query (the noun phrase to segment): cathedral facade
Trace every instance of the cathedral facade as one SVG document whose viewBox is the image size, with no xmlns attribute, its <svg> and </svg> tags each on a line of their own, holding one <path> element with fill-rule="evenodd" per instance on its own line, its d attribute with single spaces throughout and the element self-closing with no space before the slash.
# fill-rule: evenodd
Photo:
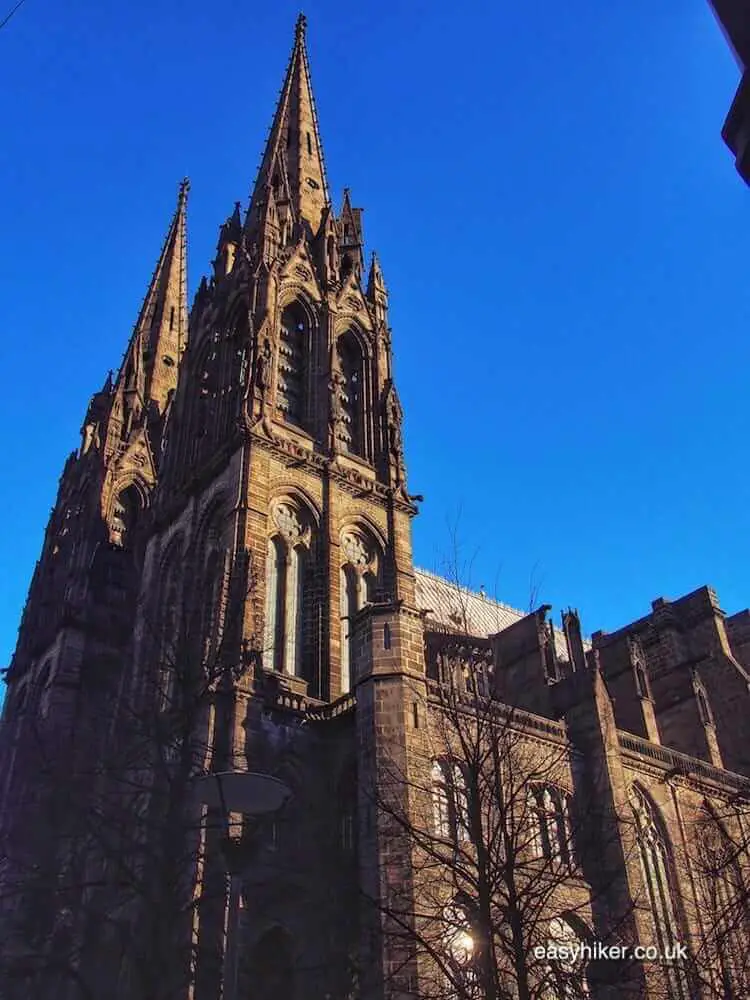
<svg viewBox="0 0 750 1000">
<path fill-rule="evenodd" d="M 413 566 L 411 528 L 419 498 L 409 494 L 385 280 L 377 256 L 366 263 L 361 213 L 346 190 L 338 213 L 330 199 L 301 17 L 273 123 L 247 212 L 238 204 L 220 228 L 216 257 L 187 309 L 187 186 L 185 182 L 121 368 L 90 400 L 79 446 L 65 465 L 9 669 L 1 735 L 0 997 L 213 1000 L 217 997 L 374 998 L 693 998 L 750 996 L 744 945 L 748 932 L 747 847 L 750 830 L 750 612 L 726 616 L 708 587 L 675 601 L 655 600 L 648 615 L 614 633 L 584 637 L 575 611 L 553 626 L 547 605 L 525 614 Z M 292 791 L 287 806 L 264 820 L 198 796 L 200 777 L 250 771 L 275 775 Z"/>
</svg>

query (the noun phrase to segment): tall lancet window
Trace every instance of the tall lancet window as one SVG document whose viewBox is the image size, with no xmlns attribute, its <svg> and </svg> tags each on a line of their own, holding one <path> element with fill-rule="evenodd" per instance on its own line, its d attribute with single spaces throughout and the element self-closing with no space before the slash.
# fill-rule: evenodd
<svg viewBox="0 0 750 1000">
<path fill-rule="evenodd" d="M 286 308 L 282 314 L 278 362 L 276 398 L 276 406 L 279 417 L 289 423 L 299 426 L 305 426 L 307 409 L 308 360 L 311 346 L 310 325 L 302 308 L 295 304 Z"/>
<path fill-rule="evenodd" d="M 354 662 L 354 619 L 358 611 L 375 599 L 375 592 L 378 569 L 378 559 L 376 546 L 368 536 L 356 529 L 348 529 L 341 535 L 341 552 L 343 561 L 340 572 L 341 660 L 341 693 L 349 692 L 353 680 L 352 669 Z"/>
<path fill-rule="evenodd" d="M 129 548 L 133 541 L 133 535 L 140 510 L 140 499 L 135 486 L 130 486 L 115 497 L 110 520 L 110 542 L 122 548 Z"/>
<path fill-rule="evenodd" d="M 276 504 L 272 511 L 272 528 L 267 547 L 266 568 L 266 609 L 265 613 L 264 666 L 268 669 L 292 675 L 303 676 L 302 652 L 303 638 L 303 626 L 306 608 L 305 579 L 312 534 L 308 518 L 293 502 L 285 500 Z"/>
<path fill-rule="evenodd" d="M 225 555 L 223 550 L 215 549 L 208 554 L 203 574 L 200 594 L 202 659 L 204 669 L 210 677 L 217 676 L 220 667 L 219 660 L 222 620 L 222 604 L 225 570 Z"/>
<path fill-rule="evenodd" d="M 547 942 L 548 954 L 560 956 L 552 961 L 548 967 L 542 994 L 543 1000 L 585 1000 L 590 994 L 586 973 L 586 962 L 580 957 L 582 953 L 581 946 L 589 935 L 583 932 L 585 928 L 573 926 L 580 922 L 572 915 L 568 917 L 555 917 L 550 921 Z"/>
<path fill-rule="evenodd" d="M 632 803 L 635 814 L 639 855 L 648 904 L 651 910 L 656 936 L 655 943 L 663 955 L 676 954 L 676 946 L 686 940 L 681 931 L 674 894 L 675 875 L 665 829 L 655 806 L 638 787 L 634 787 L 632 793 Z M 663 964 L 670 989 L 670 996 L 678 1000 L 686 1000 L 690 995 L 686 972 L 676 958 Z"/>
<path fill-rule="evenodd" d="M 353 333 L 349 332 L 339 338 L 337 346 L 340 369 L 343 378 L 341 394 L 342 425 L 339 432 L 342 445 L 349 452 L 364 457 L 364 410 L 363 401 L 364 379 L 364 368 L 361 348 Z"/>
<path fill-rule="evenodd" d="M 698 897 L 704 911 L 708 952 L 716 957 L 724 996 L 750 996 L 750 971 L 747 960 L 747 941 L 750 934 L 750 917 L 747 912 L 747 887 L 739 862 L 743 850 L 742 841 L 731 837 L 709 805 L 705 804 L 697 826 L 697 843 Z"/>
</svg>

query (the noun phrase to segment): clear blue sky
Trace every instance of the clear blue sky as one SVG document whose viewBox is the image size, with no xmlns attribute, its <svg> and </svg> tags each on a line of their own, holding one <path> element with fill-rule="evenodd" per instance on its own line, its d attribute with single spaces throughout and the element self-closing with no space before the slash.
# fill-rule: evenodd
<svg viewBox="0 0 750 1000">
<path fill-rule="evenodd" d="M 750 603 L 747 457 L 750 193 L 739 180 L 718 133 L 738 80 L 738 71 L 705 0 L 631 0 L 627 3 L 399 2 L 359 5 L 329 1 L 307 3 L 309 50 L 329 176 L 337 200 L 345 184 L 365 211 L 367 247 L 379 250 L 390 289 L 398 382 L 404 403 L 411 488 L 426 498 L 414 528 L 417 564 L 439 570 L 456 514 L 466 557 L 476 552 L 470 580 L 525 608 L 532 574 L 550 604 L 579 606 L 585 630 L 612 629 L 647 611 L 654 596 L 678 596 L 708 581 L 730 612 Z M 182 175 L 190 179 L 190 297 L 213 255 L 218 225 L 251 187 L 292 41 L 297 5 L 156 0 L 146 3 L 28 0 L 0 35 L 0 240 L 3 279 L 0 306 L 2 501 L 0 664 L 9 660 L 26 591 L 65 457 L 74 448 L 89 395 L 121 357 L 160 247 Z"/>
</svg>

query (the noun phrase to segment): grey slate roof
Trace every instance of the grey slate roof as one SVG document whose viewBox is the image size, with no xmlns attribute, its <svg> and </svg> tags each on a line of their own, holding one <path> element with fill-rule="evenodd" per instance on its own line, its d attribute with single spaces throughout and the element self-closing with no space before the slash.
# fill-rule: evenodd
<svg viewBox="0 0 750 1000">
<path fill-rule="evenodd" d="M 425 570 L 415 568 L 416 588 L 416 602 L 419 609 L 428 612 L 427 620 L 470 635 L 485 637 L 499 632 L 526 616 L 528 612 L 523 612 L 487 596 L 475 592 Z M 569 660 L 567 646 L 563 633 L 556 627 L 555 634 L 557 657 L 563 661 Z M 584 642 L 587 649 L 590 643 Z"/>
</svg>

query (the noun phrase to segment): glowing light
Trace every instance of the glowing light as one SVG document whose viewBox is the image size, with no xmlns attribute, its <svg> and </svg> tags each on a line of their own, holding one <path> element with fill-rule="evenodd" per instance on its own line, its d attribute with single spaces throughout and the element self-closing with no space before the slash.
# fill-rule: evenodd
<svg viewBox="0 0 750 1000">
<path fill-rule="evenodd" d="M 463 965 L 469 962 L 473 956 L 474 948 L 474 942 L 473 938 L 469 932 L 465 930 L 461 930 L 456 933 L 451 942 L 451 951 L 454 959 L 459 965 Z"/>
</svg>

